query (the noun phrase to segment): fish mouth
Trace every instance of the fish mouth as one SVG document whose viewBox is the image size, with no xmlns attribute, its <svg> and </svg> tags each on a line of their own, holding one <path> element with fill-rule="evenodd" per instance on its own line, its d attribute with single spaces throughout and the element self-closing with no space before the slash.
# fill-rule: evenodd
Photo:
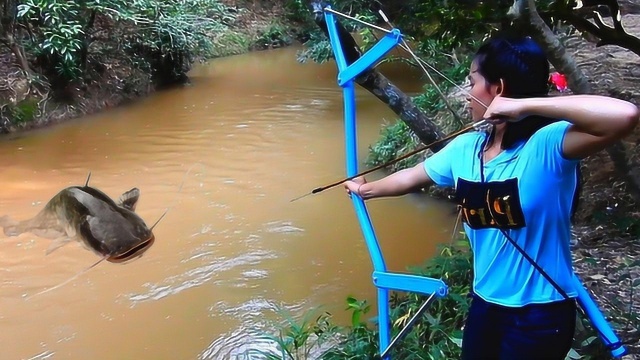
<svg viewBox="0 0 640 360">
<path fill-rule="evenodd" d="M 107 261 L 114 263 L 121 263 L 139 257 L 153 244 L 155 240 L 155 236 L 152 235 L 150 238 L 142 242 L 136 246 L 124 252 L 124 253 L 108 257 Z"/>
</svg>

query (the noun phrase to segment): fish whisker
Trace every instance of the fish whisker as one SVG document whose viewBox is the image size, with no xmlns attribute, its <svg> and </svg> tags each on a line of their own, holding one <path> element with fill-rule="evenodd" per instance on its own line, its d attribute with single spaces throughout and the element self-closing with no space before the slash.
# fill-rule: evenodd
<svg viewBox="0 0 640 360">
<path fill-rule="evenodd" d="M 168 213 L 169 209 L 166 209 L 164 212 L 156 222 L 150 227 L 150 231 L 152 231 L 157 224 L 162 220 L 167 213 Z"/>
<path fill-rule="evenodd" d="M 53 287 L 49 288 L 37 293 L 30 296 L 26 297 L 26 301 L 36 296 L 41 295 L 54 290 L 63 286 L 74 280 L 86 272 L 99 264 L 108 258 L 108 256 L 105 256 L 99 260 L 95 263 L 86 268 L 72 277 L 61 283 Z"/>
</svg>

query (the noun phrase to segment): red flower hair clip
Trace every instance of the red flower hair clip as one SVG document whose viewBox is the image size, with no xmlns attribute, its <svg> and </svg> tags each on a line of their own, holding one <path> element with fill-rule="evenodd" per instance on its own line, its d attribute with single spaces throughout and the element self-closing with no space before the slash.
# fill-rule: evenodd
<svg viewBox="0 0 640 360">
<path fill-rule="evenodd" d="M 549 83 L 555 86 L 558 91 L 563 92 L 564 92 L 568 90 L 568 85 L 567 81 L 566 76 L 560 73 L 556 72 L 550 74 L 549 81 Z"/>
</svg>

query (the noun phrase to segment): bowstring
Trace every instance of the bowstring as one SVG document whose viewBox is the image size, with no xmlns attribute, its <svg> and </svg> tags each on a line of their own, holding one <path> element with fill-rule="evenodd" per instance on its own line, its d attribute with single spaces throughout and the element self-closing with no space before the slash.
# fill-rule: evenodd
<svg viewBox="0 0 640 360">
<path fill-rule="evenodd" d="M 411 55 L 412 57 L 420 67 L 445 101 L 446 97 L 441 90 L 425 67 L 425 65 L 448 81 L 459 89 L 463 91 L 484 107 L 487 108 L 487 105 L 485 104 L 476 97 L 472 95 L 465 89 L 458 85 L 458 84 L 431 65 L 416 55 L 403 37 L 401 41 L 400 47 Z M 458 235 L 458 230 L 462 216 L 462 207 L 458 206 L 457 209 L 456 219 L 454 223 L 449 243 L 449 254 L 445 258 L 442 269 L 442 274 L 440 275 L 441 281 L 445 276 L 450 260 L 453 255 L 451 251 L 454 245 L 454 241 Z M 379 9 L 379 13 L 382 18 L 391 28 L 395 27 L 389 20 L 385 13 Z M 450 109 L 454 116 L 462 122 L 463 121 L 456 116 L 458 114 L 452 109 Z M 441 253 L 443 256 L 444 250 Z"/>
</svg>

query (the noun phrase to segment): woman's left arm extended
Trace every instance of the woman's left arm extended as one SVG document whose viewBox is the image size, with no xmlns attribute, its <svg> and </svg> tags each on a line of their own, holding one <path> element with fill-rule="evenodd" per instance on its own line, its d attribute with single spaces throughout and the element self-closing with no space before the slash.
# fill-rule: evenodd
<svg viewBox="0 0 640 360">
<path fill-rule="evenodd" d="M 518 99 L 509 99 L 498 96 L 493 102 L 499 101 L 496 105 L 492 103 L 487 112 L 487 116 L 507 115 L 512 118 L 517 119 L 527 115 L 539 115 L 554 118 L 565 119 L 573 124 L 568 131 L 563 141 L 563 152 L 565 157 L 577 159 L 583 158 L 601 150 L 616 141 L 630 134 L 637 124 L 640 116 L 640 112 L 637 106 L 629 102 L 609 97 L 594 95 L 571 95 L 555 97 Z"/>
</svg>

